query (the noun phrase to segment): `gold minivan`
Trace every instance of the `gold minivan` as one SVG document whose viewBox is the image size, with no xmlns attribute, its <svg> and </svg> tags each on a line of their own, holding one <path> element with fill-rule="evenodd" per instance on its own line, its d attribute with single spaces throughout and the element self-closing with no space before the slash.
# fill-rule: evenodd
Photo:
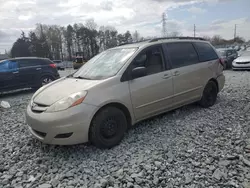
<svg viewBox="0 0 250 188">
<path fill-rule="evenodd" d="M 66 77 L 64 77 L 40 88 L 33 96 L 27 108 L 26 117 L 30 132 L 38 139 L 45 143 L 60 145 L 66 145 L 82 143 L 90 141 L 91 143 L 100 148 L 110 148 L 118 144 L 122 140 L 127 129 L 131 126 L 140 121 L 173 109 L 192 103 L 197 102 L 204 107 L 209 107 L 215 104 L 218 92 L 223 88 L 225 82 L 225 78 L 223 74 L 223 63 L 213 47 L 210 43 L 201 38 L 183 37 L 177 38 L 158 38 L 138 43 L 123 45 L 107 50 L 94 57 L 85 64 L 76 72 Z"/>
</svg>

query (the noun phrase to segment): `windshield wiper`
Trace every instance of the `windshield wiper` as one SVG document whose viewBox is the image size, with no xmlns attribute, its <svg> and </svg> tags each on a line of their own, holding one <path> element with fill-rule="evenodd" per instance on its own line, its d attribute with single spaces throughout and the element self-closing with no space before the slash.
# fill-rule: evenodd
<svg viewBox="0 0 250 188">
<path fill-rule="evenodd" d="M 78 77 L 74 77 L 72 78 L 83 79 L 90 80 L 92 79 L 80 76 L 76 76 Z"/>
</svg>

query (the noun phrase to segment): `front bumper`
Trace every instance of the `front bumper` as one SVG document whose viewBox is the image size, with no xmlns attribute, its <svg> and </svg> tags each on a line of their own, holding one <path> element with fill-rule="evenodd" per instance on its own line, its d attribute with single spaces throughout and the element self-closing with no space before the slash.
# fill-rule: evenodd
<svg viewBox="0 0 250 188">
<path fill-rule="evenodd" d="M 29 126 L 29 129 L 33 136 L 43 142 L 48 144 L 63 145 L 70 145 L 88 142 L 88 136 L 90 124 L 97 107 L 91 105 L 85 104 L 81 104 L 77 106 L 64 111 L 49 113 L 44 112 L 40 113 L 33 112 L 30 105 L 28 105 L 26 113 L 26 121 Z"/>
<path fill-rule="evenodd" d="M 232 65 L 232 69 L 235 70 L 250 70 L 250 63 L 246 64 L 241 64 L 233 63 Z"/>
</svg>

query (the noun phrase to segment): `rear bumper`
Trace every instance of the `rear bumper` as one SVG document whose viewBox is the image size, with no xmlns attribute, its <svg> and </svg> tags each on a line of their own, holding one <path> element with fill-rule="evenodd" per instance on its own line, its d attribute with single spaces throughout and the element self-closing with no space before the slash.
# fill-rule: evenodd
<svg viewBox="0 0 250 188">
<path fill-rule="evenodd" d="M 219 92 L 218 90 L 219 93 L 223 88 L 225 84 L 225 78 L 224 74 L 222 74 L 218 76 L 217 79 L 218 84 L 218 88 Z"/>
</svg>

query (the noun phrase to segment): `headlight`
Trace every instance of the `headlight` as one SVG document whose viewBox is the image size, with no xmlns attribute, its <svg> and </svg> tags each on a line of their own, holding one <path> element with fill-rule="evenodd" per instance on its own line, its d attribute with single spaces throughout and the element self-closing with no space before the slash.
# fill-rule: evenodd
<svg viewBox="0 0 250 188">
<path fill-rule="evenodd" d="M 87 91 L 82 91 L 80 92 L 79 92 L 72 94 L 69 96 L 58 101 L 50 106 L 46 111 L 47 112 L 53 112 L 62 111 L 67 109 L 78 105 L 82 103 L 82 102 L 85 98 L 87 94 Z"/>
</svg>

